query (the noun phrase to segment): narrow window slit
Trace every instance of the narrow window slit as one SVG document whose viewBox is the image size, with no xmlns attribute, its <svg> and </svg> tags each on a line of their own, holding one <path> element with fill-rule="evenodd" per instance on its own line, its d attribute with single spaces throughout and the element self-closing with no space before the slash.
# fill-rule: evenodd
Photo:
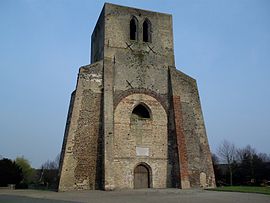
<svg viewBox="0 0 270 203">
<path fill-rule="evenodd" d="M 152 37 L 151 34 L 152 34 L 151 31 L 151 22 L 147 19 L 146 18 L 143 24 L 143 41 L 146 42 L 151 42 L 152 39 L 150 38 Z"/>
<path fill-rule="evenodd" d="M 137 32 L 138 34 L 137 29 L 137 20 L 134 16 L 130 21 L 130 40 L 136 40 L 138 39 L 138 35 Z"/>
</svg>

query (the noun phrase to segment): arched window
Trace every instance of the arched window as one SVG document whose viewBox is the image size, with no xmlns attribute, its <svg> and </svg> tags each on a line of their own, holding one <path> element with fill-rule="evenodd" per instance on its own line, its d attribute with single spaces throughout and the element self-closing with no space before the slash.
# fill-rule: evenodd
<svg viewBox="0 0 270 203">
<path fill-rule="evenodd" d="M 151 28 L 152 30 L 151 26 L 151 22 L 147 19 L 146 18 L 143 24 L 143 41 L 146 42 L 151 42 L 152 38 L 151 40 L 151 32 L 152 32 Z"/>
<path fill-rule="evenodd" d="M 150 118 L 150 114 L 149 111 L 144 105 L 140 104 L 138 105 L 133 109 L 132 113 L 132 117 L 135 117 L 141 119 L 148 119 Z"/>
<path fill-rule="evenodd" d="M 138 29 L 137 31 L 138 25 L 137 27 L 138 23 L 138 21 L 135 17 L 132 17 L 131 21 L 130 19 L 130 40 L 137 40 L 138 38 Z"/>
</svg>

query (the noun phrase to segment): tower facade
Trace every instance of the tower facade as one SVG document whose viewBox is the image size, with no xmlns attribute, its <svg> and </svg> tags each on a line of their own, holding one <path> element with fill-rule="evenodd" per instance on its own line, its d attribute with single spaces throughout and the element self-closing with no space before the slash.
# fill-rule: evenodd
<svg viewBox="0 0 270 203">
<path fill-rule="evenodd" d="M 91 64 L 80 68 L 78 76 L 76 90 L 72 93 L 60 161 L 59 186 L 60 191 L 83 189 L 102 189 L 109 190 L 125 188 L 168 188 L 215 187 L 215 181 L 211 157 L 199 97 L 196 81 L 192 78 L 176 69 L 174 59 L 172 20 L 171 15 L 110 4 L 105 3 L 91 38 Z"/>
</svg>

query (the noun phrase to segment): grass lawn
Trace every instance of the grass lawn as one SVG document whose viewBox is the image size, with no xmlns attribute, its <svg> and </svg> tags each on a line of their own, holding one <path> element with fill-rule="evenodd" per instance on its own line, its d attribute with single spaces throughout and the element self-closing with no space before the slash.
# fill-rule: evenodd
<svg viewBox="0 0 270 203">
<path fill-rule="evenodd" d="M 219 187 L 212 189 L 208 189 L 211 190 L 216 191 L 220 191 L 237 192 L 250 193 L 254 193 L 265 194 L 270 195 L 270 187 L 264 187 L 248 186 L 225 186 L 223 187 Z"/>
</svg>

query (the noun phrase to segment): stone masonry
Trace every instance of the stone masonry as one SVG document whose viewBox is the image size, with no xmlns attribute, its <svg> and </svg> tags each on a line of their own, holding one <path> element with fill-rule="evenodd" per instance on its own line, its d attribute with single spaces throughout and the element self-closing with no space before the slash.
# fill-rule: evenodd
<svg viewBox="0 0 270 203">
<path fill-rule="evenodd" d="M 176 69 L 174 59 L 172 24 L 172 15 L 121 6 L 105 3 L 92 35 L 91 44 L 91 64 L 80 68 L 75 91 L 72 93 L 61 155 L 59 177 L 59 191 L 86 189 L 100 189 L 109 190 L 129 188 L 176 188 L 215 187 L 215 180 L 210 151 L 206 134 L 197 85 L 195 80 Z"/>
</svg>

